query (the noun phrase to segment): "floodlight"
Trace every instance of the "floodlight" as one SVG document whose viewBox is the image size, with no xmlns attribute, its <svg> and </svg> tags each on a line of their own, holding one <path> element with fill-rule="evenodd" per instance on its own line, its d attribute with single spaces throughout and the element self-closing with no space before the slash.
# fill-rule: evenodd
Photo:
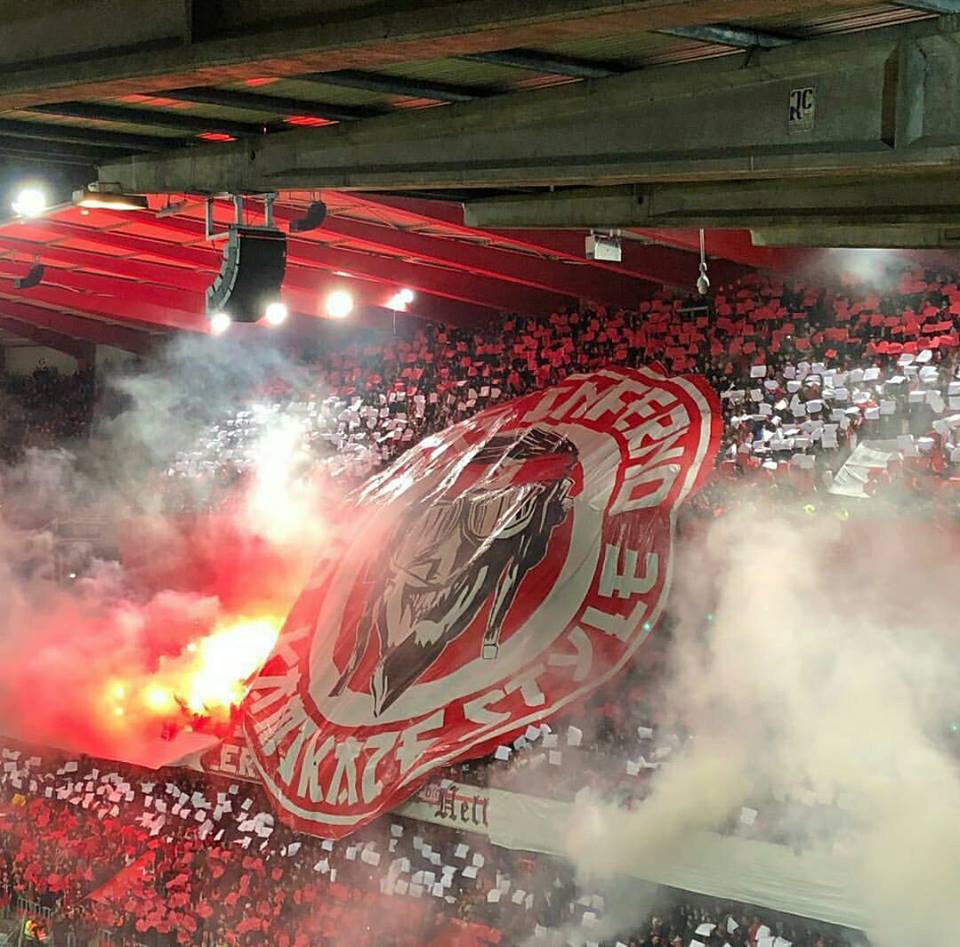
<svg viewBox="0 0 960 947">
<path fill-rule="evenodd" d="M 12 204 L 13 212 L 19 216 L 33 218 L 42 215 L 46 210 L 48 205 L 46 195 L 43 190 L 38 187 L 23 187 L 17 194 Z"/>
<path fill-rule="evenodd" d="M 284 323 L 287 319 L 289 315 L 288 307 L 283 303 L 279 301 L 273 301 L 266 306 L 264 317 L 267 323 L 272 326 L 278 326 Z"/>
<path fill-rule="evenodd" d="M 354 305 L 354 301 L 352 295 L 348 292 L 344 290 L 334 290 L 327 296 L 326 303 L 326 310 L 329 315 L 334 318 L 345 318 L 352 312 Z"/>
<path fill-rule="evenodd" d="M 212 314 L 210 318 L 210 330 L 213 335 L 221 335 L 229 329 L 232 323 L 232 318 L 226 313 L 221 311 Z"/>
</svg>

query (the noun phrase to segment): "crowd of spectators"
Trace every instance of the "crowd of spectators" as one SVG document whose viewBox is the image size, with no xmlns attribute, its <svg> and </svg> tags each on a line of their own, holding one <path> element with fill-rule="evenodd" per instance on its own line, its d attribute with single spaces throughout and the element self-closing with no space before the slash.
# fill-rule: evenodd
<svg viewBox="0 0 960 947">
<path fill-rule="evenodd" d="M 664 628 L 612 682 L 594 693 L 584 705 L 568 711 L 548 725 L 532 726 L 510 744 L 504 744 L 488 757 L 464 762 L 445 768 L 439 776 L 469 787 L 491 788 L 567 801 L 602 799 L 626 809 L 637 809 L 653 790 L 654 778 L 661 768 L 684 756 L 695 738 L 683 721 L 658 702 L 664 677 L 663 655 L 657 652 L 670 635 Z M 731 813 L 725 823 L 717 828 L 724 834 L 801 848 L 814 841 L 840 846 L 848 825 L 843 797 L 830 793 L 817 793 L 798 785 L 777 798 L 759 798 Z"/>
<path fill-rule="evenodd" d="M 41 359 L 32 373 L 25 375 L 0 373 L 0 460 L 8 463 L 17 461 L 28 448 L 49 448 L 84 435 L 90 424 L 94 392 L 94 375 L 87 370 L 64 375 Z"/>
<path fill-rule="evenodd" d="M 153 771 L 7 744 L 2 749 L 0 789 L 0 899 L 46 917 L 55 943 L 88 944 L 97 936 L 111 945 L 169 945 L 310 947 L 345 943 L 397 947 L 542 943 L 553 944 L 557 930 L 585 945 L 723 945 L 738 947 L 831 947 L 841 935 L 772 913 L 659 890 L 656 909 L 632 934 L 614 933 L 603 895 L 577 888 L 570 866 L 561 860 L 494 848 L 484 837 L 388 815 L 345 840 L 334 842 L 295 834 L 276 821 L 258 787 L 178 770 Z"/>
<path fill-rule="evenodd" d="M 793 498 L 826 491 L 854 447 L 863 440 L 892 442 L 890 469 L 876 472 L 866 490 L 875 494 L 894 482 L 953 507 L 953 474 L 960 463 L 960 381 L 956 377 L 960 344 L 960 290 L 953 276 L 910 269 L 884 275 L 885 291 L 852 279 L 832 289 L 756 274 L 704 301 L 664 291 L 632 310 L 589 309 L 535 318 L 513 317 L 487 331 L 428 324 L 403 338 L 331 351 L 320 359 L 305 390 L 276 385 L 269 396 L 214 423 L 193 450 L 181 453 L 167 471 L 174 480 L 218 479 L 228 483 L 253 462 L 256 443 L 279 415 L 298 421 L 307 440 L 341 480 L 358 481 L 431 432 L 513 397 L 553 384 L 569 373 L 614 365 L 660 364 L 671 373 L 698 372 L 711 381 L 723 400 L 724 432 L 714 491 L 705 493 L 700 506 L 728 496 L 724 481 L 749 482 Z"/>
<path fill-rule="evenodd" d="M 700 372 L 720 393 L 725 426 L 716 475 L 695 502 L 697 511 L 716 516 L 750 485 L 761 493 L 800 499 L 826 497 L 858 443 L 884 444 L 890 461 L 865 484 L 867 496 L 906 492 L 955 513 L 954 474 L 960 461 L 960 379 L 960 289 L 951 275 L 905 269 L 879 289 L 853 280 L 830 289 L 756 274 L 706 301 L 663 292 L 631 311 L 593 309 L 533 318 L 513 317 L 489 331 L 426 324 L 408 337 L 329 351 L 315 364 L 307 387 L 277 386 L 210 427 L 193 450 L 179 454 L 168 470 L 172 496 L 188 496 L 175 485 L 208 479 L 228 486 L 254 462 L 259 437 L 280 419 L 294 421 L 331 474 L 356 483 L 426 435 L 494 404 L 556 382 L 569 373 L 614 365 L 662 364 L 670 373 Z M 277 823 L 256 788 L 172 772 L 150 773 L 95 761 L 61 759 L 11 746 L 4 749 L 0 833 L 0 897 L 22 898 L 54 910 L 56 935 L 82 941 L 98 930 L 112 930 L 116 943 L 303 946 L 338 942 L 346 929 L 356 945 L 442 944 L 451 924 L 471 929 L 474 943 L 519 944 L 573 924 L 591 944 L 591 930 L 603 931 L 603 898 L 577 889 L 566 864 L 494 850 L 481 838 L 390 816 L 342 843 L 295 836 Z M 528 791 L 540 776 L 552 794 L 570 799 L 586 788 L 631 807 L 641 802 L 657 769 L 682 752 L 688 735 L 651 702 L 647 668 L 636 666 L 617 685 L 617 697 L 601 691 L 579 713 L 591 726 L 564 721 L 444 774 L 462 783 Z M 618 941 L 636 947 L 700 944 L 737 947 L 827 947 L 833 935 L 739 907 L 684 900 L 657 908 L 643 927 Z M 12 452 L 82 432 L 89 419 L 90 378 L 65 379 L 45 370 L 11 382 L 24 424 L 5 427 L 4 446 Z M 728 831 L 776 839 L 784 811 L 734 812 Z M 833 800 L 797 799 L 781 805 L 830 806 Z"/>
</svg>

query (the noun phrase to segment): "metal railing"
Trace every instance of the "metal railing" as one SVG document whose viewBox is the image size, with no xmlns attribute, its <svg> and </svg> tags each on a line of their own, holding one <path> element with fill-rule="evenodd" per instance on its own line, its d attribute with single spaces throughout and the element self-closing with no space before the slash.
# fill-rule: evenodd
<svg viewBox="0 0 960 947">
<path fill-rule="evenodd" d="M 53 908 L 42 906 L 39 902 L 35 902 L 18 895 L 15 900 L 15 912 L 18 917 L 27 914 L 37 917 L 49 919 L 53 916 Z"/>
<path fill-rule="evenodd" d="M 122 935 L 108 929 L 101 929 L 89 941 L 85 941 L 72 930 L 66 930 L 62 939 L 57 941 L 56 947 L 149 947 L 146 944 L 126 938 Z M 52 921 L 56 913 L 55 909 L 44 906 L 38 902 L 18 895 L 0 909 L 0 920 L 22 919 L 28 917 Z M 0 939 L 0 944 L 8 942 Z M 15 939 L 9 942 L 14 943 Z"/>
<path fill-rule="evenodd" d="M 113 931 L 106 929 L 101 929 L 89 943 L 87 947 L 148 947 L 145 944 L 127 939 Z"/>
</svg>

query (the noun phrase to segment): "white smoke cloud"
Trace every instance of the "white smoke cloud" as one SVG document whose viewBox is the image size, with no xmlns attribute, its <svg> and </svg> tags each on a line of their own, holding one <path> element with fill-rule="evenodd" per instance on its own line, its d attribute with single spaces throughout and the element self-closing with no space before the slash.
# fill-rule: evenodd
<svg viewBox="0 0 960 947">
<path fill-rule="evenodd" d="M 902 519 L 892 530 L 877 522 L 860 529 L 827 516 L 799 519 L 757 510 L 717 521 L 680 566 L 671 601 L 678 619 L 665 698 L 696 734 L 686 753 L 667 765 L 655 782 L 651 797 L 632 814 L 586 805 L 568 847 L 585 878 L 641 868 L 649 854 L 681 845 L 700 829 L 718 828 L 735 810 L 753 800 L 805 792 L 842 803 L 846 814 L 842 837 L 826 843 L 852 859 L 851 891 L 862 905 L 870 938 L 879 947 L 938 939 L 948 934 L 955 915 L 955 892 L 960 889 L 960 787 L 956 762 L 941 742 L 953 707 L 959 649 L 949 634 L 953 623 L 955 559 L 947 539 L 929 524 L 918 530 Z M 809 845 L 822 826 L 814 814 L 788 827 L 794 846 Z"/>
<path fill-rule="evenodd" d="M 278 413 L 254 445 L 251 483 L 244 493 L 242 517 L 248 527 L 278 547 L 301 546 L 319 550 L 326 537 L 319 531 L 316 513 L 333 491 L 330 481 L 317 472 L 315 455 L 309 447 L 308 432 L 302 419 Z"/>
<path fill-rule="evenodd" d="M 0 467 L 0 732 L 102 755 L 157 761 L 157 752 L 170 753 L 161 741 L 163 721 L 139 700 L 152 678 L 169 683 L 177 667 L 191 665 L 190 645 L 222 623 L 267 617 L 279 624 L 299 590 L 327 524 L 320 503 L 333 500 L 334 485 L 304 476 L 311 466 L 302 427 L 276 409 L 257 446 L 245 483 L 231 487 L 232 503 L 209 516 L 169 517 L 163 515 L 167 468 L 180 451 L 194 449 L 201 434 L 277 384 L 301 400 L 316 390 L 316 382 L 275 348 L 180 336 L 151 366 L 108 379 L 108 401 L 122 406 L 115 415 L 98 417 L 92 438 L 69 451 L 29 449 L 15 464 Z M 130 695 L 125 707 L 115 706 L 109 692 L 113 684 Z M 83 527 L 98 537 L 76 541 Z M 200 483 L 193 499 L 208 499 Z"/>
</svg>

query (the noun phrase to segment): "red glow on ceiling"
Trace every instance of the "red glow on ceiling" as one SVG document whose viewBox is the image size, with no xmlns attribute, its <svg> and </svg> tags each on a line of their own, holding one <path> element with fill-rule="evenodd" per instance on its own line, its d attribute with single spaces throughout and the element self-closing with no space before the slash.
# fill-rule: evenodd
<svg viewBox="0 0 960 947">
<path fill-rule="evenodd" d="M 184 108 L 191 104 L 173 98 L 138 94 L 129 94 L 118 97 L 118 101 L 128 104 L 148 105 L 148 106 L 168 108 Z"/>
<path fill-rule="evenodd" d="M 261 77 L 259 78 L 251 78 L 243 81 L 245 86 L 252 87 L 258 87 L 274 83 L 278 81 L 278 77 Z"/>
<path fill-rule="evenodd" d="M 284 118 L 284 123 L 290 125 L 312 127 L 318 127 L 333 124 L 330 120 L 324 119 L 316 116 L 298 115 L 288 116 Z"/>
<path fill-rule="evenodd" d="M 548 88 L 555 86 L 568 84 L 578 81 L 574 78 L 565 76 L 555 75 L 544 75 L 523 79 L 517 83 L 517 88 L 532 89 Z"/>
<path fill-rule="evenodd" d="M 391 99 L 391 103 L 394 107 L 402 109 L 422 109 L 446 106 L 451 103 L 429 98 L 398 97 Z"/>
<path fill-rule="evenodd" d="M 205 141 L 218 142 L 231 142 L 237 139 L 235 137 L 226 133 L 218 132 L 204 132 L 197 135 L 197 138 Z"/>
</svg>

